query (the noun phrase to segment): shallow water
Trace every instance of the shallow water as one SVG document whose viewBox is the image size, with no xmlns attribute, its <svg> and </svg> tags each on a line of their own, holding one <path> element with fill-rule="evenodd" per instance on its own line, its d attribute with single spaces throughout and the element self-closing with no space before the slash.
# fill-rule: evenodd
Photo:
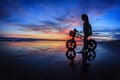
<svg viewBox="0 0 120 80">
<path fill-rule="evenodd" d="M 0 42 L 0 52 L 1 50 L 0 59 L 0 65 L 1 63 L 0 69 L 1 73 L 0 71 L 1 76 L 0 79 L 9 80 L 46 80 L 50 79 L 59 80 L 101 80 L 119 80 L 120 78 L 119 76 L 120 72 L 120 68 L 119 70 L 120 64 L 118 61 L 120 61 L 119 56 L 120 56 L 118 46 L 116 44 L 98 43 L 97 49 L 95 50 L 96 56 L 94 60 L 87 60 L 84 62 L 83 63 L 83 58 L 81 54 L 80 53 L 76 53 L 76 58 L 75 56 L 74 60 L 69 59 L 66 57 L 66 53 L 67 49 L 65 45 L 67 43 L 64 41 L 37 41 L 29 42 L 25 41 L 27 42 Z M 74 50 L 77 52 L 81 50 L 82 48 L 82 44 L 83 43 L 79 42 L 76 44 L 78 45 L 76 49 Z"/>
</svg>

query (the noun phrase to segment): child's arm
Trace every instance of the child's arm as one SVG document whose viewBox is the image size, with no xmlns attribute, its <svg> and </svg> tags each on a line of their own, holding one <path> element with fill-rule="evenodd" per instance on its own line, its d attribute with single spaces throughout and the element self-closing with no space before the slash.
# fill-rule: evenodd
<svg viewBox="0 0 120 80">
<path fill-rule="evenodd" d="M 90 24 L 89 27 L 89 32 L 90 34 L 88 35 L 92 35 L 92 29 Z"/>
</svg>

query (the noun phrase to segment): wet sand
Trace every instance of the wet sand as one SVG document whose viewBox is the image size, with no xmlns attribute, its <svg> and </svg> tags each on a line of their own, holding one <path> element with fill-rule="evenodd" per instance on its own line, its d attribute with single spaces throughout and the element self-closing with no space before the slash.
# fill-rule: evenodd
<svg viewBox="0 0 120 80">
<path fill-rule="evenodd" d="M 96 52 L 96 56 L 94 60 L 87 60 L 87 61 L 83 63 L 83 59 L 81 54 L 80 53 L 76 53 L 76 56 L 73 61 L 72 61 L 66 57 L 66 52 L 67 50 L 65 46 L 65 42 L 63 41 L 43 41 L 38 42 L 0 42 L 1 43 L 0 48 L 0 80 L 120 80 L 120 42 L 118 41 L 112 41 L 102 42 L 98 42 L 98 45 L 95 51 Z M 75 50 L 76 52 L 81 51 L 79 50 L 83 48 L 82 47 L 81 43 L 80 43 Z"/>
</svg>

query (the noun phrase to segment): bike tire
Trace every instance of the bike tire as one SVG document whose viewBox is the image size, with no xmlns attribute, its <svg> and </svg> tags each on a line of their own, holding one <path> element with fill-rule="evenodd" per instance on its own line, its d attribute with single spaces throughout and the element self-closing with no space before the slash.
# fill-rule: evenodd
<svg viewBox="0 0 120 80">
<path fill-rule="evenodd" d="M 95 50 L 97 46 L 97 42 L 93 39 L 89 39 L 91 40 L 88 40 L 87 45 L 89 50 L 92 51 L 90 50 Z"/>
<path fill-rule="evenodd" d="M 69 39 L 66 43 L 66 47 L 69 49 L 75 49 L 76 47 L 76 42 L 75 41 L 70 39 L 70 41 Z"/>
</svg>

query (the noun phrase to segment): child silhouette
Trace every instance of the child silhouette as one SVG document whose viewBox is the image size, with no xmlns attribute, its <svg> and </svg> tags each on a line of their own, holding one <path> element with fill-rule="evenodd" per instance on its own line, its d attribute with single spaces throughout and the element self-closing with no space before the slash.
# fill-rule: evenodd
<svg viewBox="0 0 120 80">
<path fill-rule="evenodd" d="M 83 41 L 84 39 L 84 44 L 83 48 L 81 52 L 82 52 L 83 54 L 84 50 L 86 50 L 87 46 L 87 41 L 89 36 L 92 35 L 92 31 L 91 26 L 89 23 L 88 15 L 87 14 L 83 14 L 82 13 L 81 18 L 84 23 L 83 24 L 83 30 L 84 36 Z"/>
</svg>

